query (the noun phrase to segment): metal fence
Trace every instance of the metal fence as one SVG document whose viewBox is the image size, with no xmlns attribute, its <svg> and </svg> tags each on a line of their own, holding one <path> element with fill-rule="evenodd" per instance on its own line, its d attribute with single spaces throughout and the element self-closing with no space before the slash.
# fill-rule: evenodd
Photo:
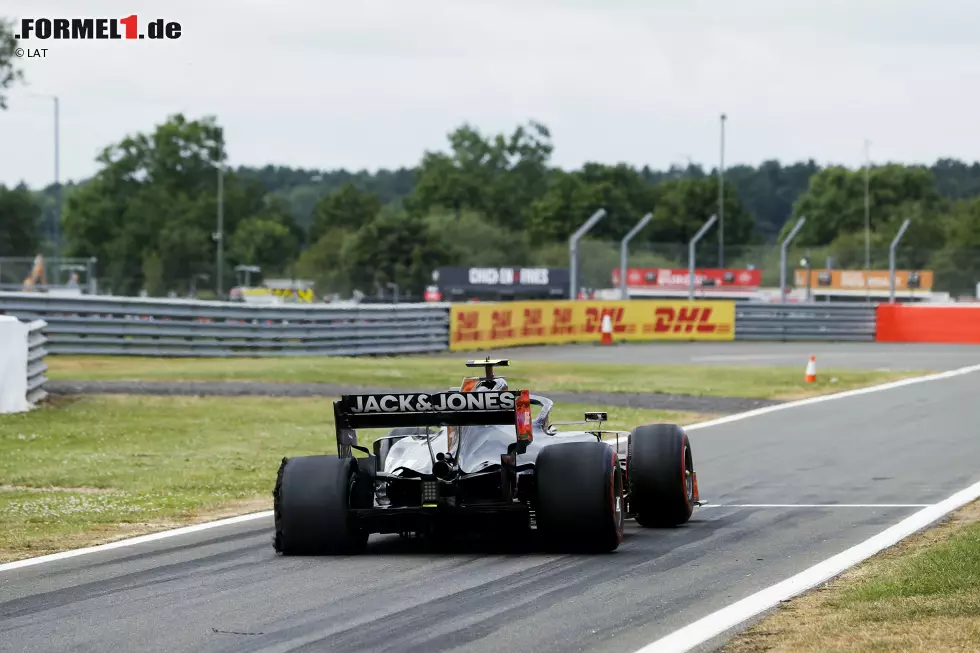
<svg viewBox="0 0 980 653">
<path fill-rule="evenodd" d="M 85 296 L 61 297 L 35 293 L 0 293 L 0 312 L 28 321 L 43 320 L 43 333 L 35 332 L 41 366 L 44 353 L 198 357 L 325 356 L 381 355 L 446 351 L 449 347 L 449 303 L 334 306 L 330 305 L 278 306 L 270 307 L 221 302 Z M 876 304 L 864 303 L 758 304 L 736 302 L 735 339 L 781 341 L 871 341 L 875 340 Z"/>
<path fill-rule="evenodd" d="M 760 304 L 739 303 L 735 305 L 736 316 L 735 325 L 736 340 L 790 341 L 874 341 L 876 336 L 876 304 L 867 303 L 839 304 L 821 302 L 808 304 Z"/>
<path fill-rule="evenodd" d="M 47 381 L 46 372 L 48 367 L 44 359 L 48 352 L 45 346 L 48 341 L 43 331 L 48 324 L 43 320 L 34 320 L 28 324 L 27 390 L 26 397 L 27 401 L 33 404 L 43 399 L 47 396 L 44 386 Z"/>
<path fill-rule="evenodd" d="M 44 319 L 47 353 L 201 357 L 397 354 L 448 350 L 449 316 L 446 304 L 418 304 L 335 306 L 328 305 L 267 307 L 221 302 L 102 297 L 53 297 L 38 293 L 0 293 L 0 312 L 26 320 Z"/>
<path fill-rule="evenodd" d="M 97 258 L 47 258 L 41 257 L 40 261 L 37 257 L 0 257 L 0 291 L 23 291 L 25 280 L 33 275 L 36 266 L 40 263 L 41 279 L 36 280 L 35 287 L 40 290 L 67 290 L 68 292 L 94 294 L 98 292 L 98 281 L 95 275 Z M 73 274 L 77 277 L 73 282 Z"/>
</svg>

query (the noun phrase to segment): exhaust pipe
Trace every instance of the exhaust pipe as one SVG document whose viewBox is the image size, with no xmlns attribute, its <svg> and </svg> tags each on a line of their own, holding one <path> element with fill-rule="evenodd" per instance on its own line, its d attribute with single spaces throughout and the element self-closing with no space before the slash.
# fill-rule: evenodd
<svg viewBox="0 0 980 653">
<path fill-rule="evenodd" d="M 437 455 L 437 459 L 432 468 L 433 475 L 442 480 L 449 481 L 456 477 L 457 469 L 455 465 L 441 453 Z"/>
</svg>

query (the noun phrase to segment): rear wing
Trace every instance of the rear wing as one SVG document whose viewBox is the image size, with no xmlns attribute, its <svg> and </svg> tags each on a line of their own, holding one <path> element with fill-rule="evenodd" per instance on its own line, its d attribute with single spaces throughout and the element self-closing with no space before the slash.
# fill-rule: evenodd
<svg viewBox="0 0 980 653">
<path fill-rule="evenodd" d="M 334 414 L 337 433 L 338 455 L 349 455 L 350 447 L 357 447 L 356 429 L 431 426 L 515 425 L 519 440 L 531 440 L 530 398 L 527 390 L 502 390 L 497 391 L 472 392 L 456 391 L 433 393 L 398 393 L 355 395 L 344 395 L 334 403 Z"/>
</svg>

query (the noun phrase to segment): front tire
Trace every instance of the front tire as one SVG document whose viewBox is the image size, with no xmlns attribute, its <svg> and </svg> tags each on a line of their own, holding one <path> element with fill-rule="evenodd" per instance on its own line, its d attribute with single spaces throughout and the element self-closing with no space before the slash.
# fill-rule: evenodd
<svg viewBox="0 0 980 653">
<path fill-rule="evenodd" d="M 330 555 L 358 553 L 365 548 L 369 534 L 359 529 L 350 511 L 352 504 L 352 493 L 356 498 L 362 494 L 356 487 L 357 472 L 355 459 L 324 455 L 283 458 L 274 491 L 275 550 L 284 555 Z"/>
<path fill-rule="evenodd" d="M 694 506 L 694 467 L 689 438 L 680 426 L 669 424 L 639 426 L 630 433 L 628 444 L 627 476 L 629 488 L 630 511 L 634 514 L 636 522 L 643 527 L 675 527 L 687 522 L 692 515 Z"/>
<path fill-rule="evenodd" d="M 617 549 L 623 538 L 624 513 L 623 508 L 623 480 L 616 450 L 603 442 L 573 442 L 546 446 L 539 454 L 536 461 L 536 492 L 535 511 L 538 531 L 549 547 L 567 551 L 608 552 Z"/>
</svg>

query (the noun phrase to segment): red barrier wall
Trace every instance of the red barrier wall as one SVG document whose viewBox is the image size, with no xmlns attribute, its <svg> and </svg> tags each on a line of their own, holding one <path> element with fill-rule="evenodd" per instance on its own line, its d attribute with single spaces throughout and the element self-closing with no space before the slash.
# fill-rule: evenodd
<svg viewBox="0 0 980 653">
<path fill-rule="evenodd" d="M 882 342 L 952 343 L 959 344 L 980 344 L 980 306 L 950 306 L 910 305 L 909 304 L 881 304 L 877 307 L 876 322 L 876 340 Z"/>
</svg>

